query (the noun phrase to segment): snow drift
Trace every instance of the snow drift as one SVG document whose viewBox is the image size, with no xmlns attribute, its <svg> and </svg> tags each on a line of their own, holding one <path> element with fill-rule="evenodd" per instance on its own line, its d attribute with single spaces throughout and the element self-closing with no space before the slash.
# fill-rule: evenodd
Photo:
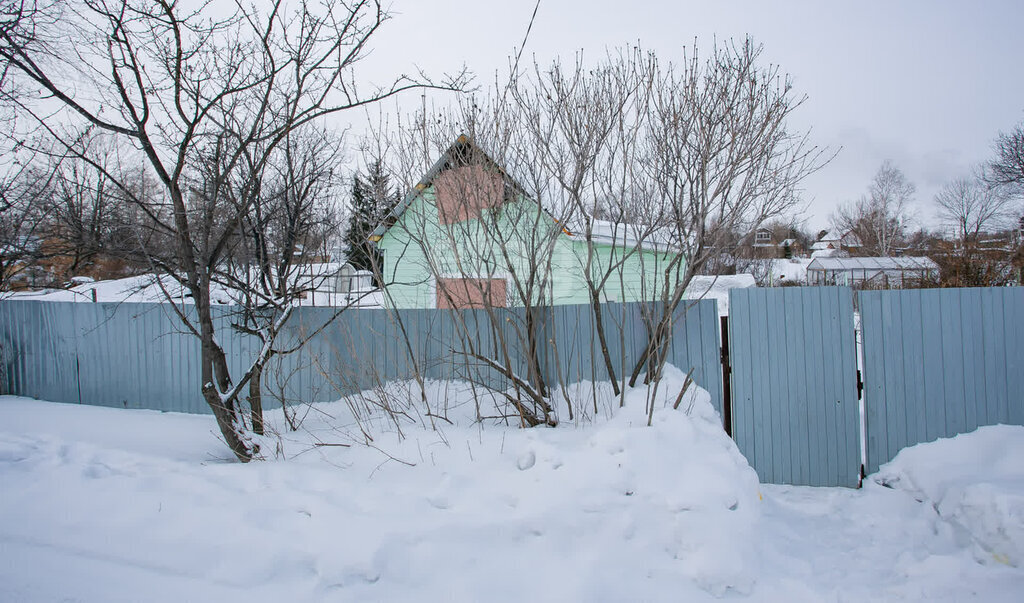
<svg viewBox="0 0 1024 603">
<path fill-rule="evenodd" d="M 1024 563 L 1024 462 L 1024 426 L 997 425 L 982 427 L 973 432 L 904 449 L 891 461 L 881 467 L 875 478 L 878 483 L 908 492 L 918 500 L 930 503 L 941 517 L 952 525 L 963 540 L 974 544 L 976 559 L 986 563 L 994 562 L 1019 567 Z"/>
</svg>

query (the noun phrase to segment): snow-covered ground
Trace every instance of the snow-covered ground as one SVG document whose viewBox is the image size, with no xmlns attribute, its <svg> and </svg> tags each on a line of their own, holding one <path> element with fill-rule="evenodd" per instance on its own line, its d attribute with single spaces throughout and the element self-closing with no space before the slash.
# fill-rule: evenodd
<svg viewBox="0 0 1024 603">
<path fill-rule="evenodd" d="M 809 258 L 793 258 L 791 259 L 780 258 L 772 260 L 770 270 L 767 281 L 773 286 L 779 286 L 788 282 L 790 283 L 795 282 L 802 285 L 806 284 L 806 278 L 807 268 L 811 261 Z"/>
<path fill-rule="evenodd" d="M 17 300 L 32 300 L 70 302 L 90 302 L 94 301 L 101 302 L 165 302 L 167 298 L 161 286 L 177 301 L 189 301 L 183 297 L 183 288 L 168 277 L 163 278 L 161 284 L 152 274 L 116 279 L 96 281 L 73 278 L 74 285 L 65 289 L 43 289 L 35 291 L 21 291 L 5 293 L 5 298 Z M 231 297 L 221 287 L 214 287 L 212 293 L 215 303 L 229 303 Z"/>
<path fill-rule="evenodd" d="M 177 302 L 189 304 L 191 299 L 186 296 L 184 288 L 165 275 L 159 282 L 155 275 L 141 275 L 127 278 L 96 281 L 82 281 L 66 289 L 46 289 L 35 291 L 3 292 L 4 299 L 74 302 L 128 302 L 163 303 L 167 301 L 168 295 Z M 297 306 L 330 306 L 351 305 L 363 307 L 380 307 L 384 297 L 378 292 L 355 292 L 347 294 L 335 292 L 333 275 L 342 265 L 336 263 L 308 264 L 313 274 L 303 274 L 303 278 L 315 284 L 315 289 L 307 293 L 305 298 L 296 301 Z M 212 300 L 217 304 L 233 304 L 237 294 L 226 287 L 215 285 L 211 287 Z"/>
<path fill-rule="evenodd" d="M 585 601 L 746 599 L 760 601 L 960 600 L 1017 601 L 1024 590 L 1024 571 L 1020 567 L 1020 489 L 1024 481 L 1024 428 L 985 428 L 972 435 L 906 450 L 860 490 L 763 486 L 722 429 L 704 391 L 696 390 L 672 411 L 681 373 L 668 368 L 651 427 L 646 427 L 645 390 L 628 391 L 624 410 L 599 387 L 599 416 L 532 431 L 471 421 L 477 412 L 460 383 L 429 383 L 431 413 L 448 416 L 434 432 L 427 416 L 414 414 L 399 385 L 386 394 L 406 415 L 392 424 L 361 398 L 309 408 L 302 430 L 265 439 L 269 460 L 242 465 L 231 461 L 210 417 L 57 404 L 0 396 L 0 601 Z M 582 385 L 566 392 L 583 400 L 591 389 Z M 280 412 L 271 421 L 282 431 Z"/>
</svg>

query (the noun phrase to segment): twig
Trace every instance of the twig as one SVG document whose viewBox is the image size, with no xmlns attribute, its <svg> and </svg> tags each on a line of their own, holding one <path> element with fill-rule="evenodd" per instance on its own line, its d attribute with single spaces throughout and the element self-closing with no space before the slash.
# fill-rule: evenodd
<svg viewBox="0 0 1024 603">
<path fill-rule="evenodd" d="M 454 424 L 451 420 L 446 417 L 429 412 L 428 412 L 424 415 L 428 417 L 441 419 L 450 424 L 450 425 L 454 425 Z"/>
<path fill-rule="evenodd" d="M 673 410 L 677 410 L 686 392 L 690 386 L 693 382 L 692 378 L 692 374 L 695 368 L 696 367 L 691 367 L 684 380 L 684 383 L 681 389 L 673 406 Z"/>
</svg>

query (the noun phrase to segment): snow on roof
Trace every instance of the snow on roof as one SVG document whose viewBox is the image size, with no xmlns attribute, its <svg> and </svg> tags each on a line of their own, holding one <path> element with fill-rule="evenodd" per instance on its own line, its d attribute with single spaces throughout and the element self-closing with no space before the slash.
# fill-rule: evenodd
<svg viewBox="0 0 1024 603">
<path fill-rule="evenodd" d="M 812 244 L 811 249 L 827 249 L 830 245 L 835 247 L 840 245 L 850 247 L 861 247 L 862 243 L 858 237 L 850 231 L 843 233 L 833 229 L 825 233 L 822 237 Z"/>
<path fill-rule="evenodd" d="M 808 270 L 913 270 L 937 270 L 938 266 L 934 261 L 926 257 L 900 256 L 902 257 L 816 257 L 808 267 Z"/>
<path fill-rule="evenodd" d="M 618 223 L 590 218 L 591 240 L 595 243 L 633 247 L 638 245 L 642 248 L 661 250 L 673 250 L 677 247 L 673 244 L 672 234 L 669 229 L 662 227 L 652 227 L 648 225 L 624 223 Z M 586 241 L 585 224 L 569 225 L 574 240 Z"/>
<path fill-rule="evenodd" d="M 769 278 L 771 282 L 783 282 L 788 281 L 801 283 L 806 281 L 806 271 L 809 264 L 810 260 L 803 258 L 792 258 L 790 259 L 778 258 L 772 260 Z"/>
<path fill-rule="evenodd" d="M 718 303 L 718 311 L 720 316 L 726 316 L 729 312 L 729 290 L 736 288 L 749 288 L 757 286 L 755 278 L 752 274 L 742 273 L 741 274 L 712 276 L 698 275 L 694 276 L 686 290 L 684 296 L 687 300 L 704 299 L 715 299 Z"/>
</svg>

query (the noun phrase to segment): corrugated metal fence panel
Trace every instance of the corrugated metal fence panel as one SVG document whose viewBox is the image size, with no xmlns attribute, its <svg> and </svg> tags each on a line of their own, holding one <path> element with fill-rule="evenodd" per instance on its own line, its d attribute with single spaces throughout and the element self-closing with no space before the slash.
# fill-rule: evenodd
<svg viewBox="0 0 1024 603">
<path fill-rule="evenodd" d="M 893 458 L 901 448 L 974 430 L 979 426 L 1002 423 L 1024 425 L 1024 287 L 912 290 L 862 291 L 858 299 L 862 317 L 867 443 L 867 466 L 871 473 Z"/>
<path fill-rule="evenodd" d="M 2 337 L 2 353 L 6 376 L 5 391 L 54 401 L 74 403 L 79 403 L 75 345 L 75 314 L 69 311 L 71 303 L 63 303 L 48 305 L 4 302 L 0 303 L 0 326 L 3 330 Z"/>
<path fill-rule="evenodd" d="M 730 290 L 729 336 L 732 371 L 733 438 L 763 482 L 819 486 L 858 486 L 860 464 L 859 429 L 852 291 L 844 287 L 817 287 L 809 288 L 741 289 Z"/>
<path fill-rule="evenodd" d="M 81 401 L 89 404 L 125 408 L 140 408 L 180 412 L 207 412 L 207 407 L 198 389 L 199 375 L 199 348 L 197 339 L 182 331 L 181 321 L 165 306 L 152 304 L 74 303 L 67 310 L 76 320 L 78 373 Z"/>
<path fill-rule="evenodd" d="M 692 377 L 695 383 L 710 392 L 713 405 L 721 416 L 723 395 L 721 358 L 720 351 L 720 323 L 716 300 L 707 299 L 694 302 L 683 302 L 676 311 L 672 342 L 669 354 L 669 362 L 686 373 L 693 367 Z"/>
<path fill-rule="evenodd" d="M 395 380 L 414 378 L 417 368 L 428 379 L 466 379 L 491 388 L 506 389 L 510 384 L 507 378 L 465 352 L 483 353 L 504 363 L 506 353 L 516 374 L 528 379 L 529 365 L 523 338 L 532 327 L 541 349 L 540 368 L 549 384 L 608 379 L 589 304 L 542 309 L 531 327 L 524 309 L 482 310 L 346 310 L 318 307 L 297 307 L 279 338 L 278 349 L 306 342 L 298 352 L 272 357 L 263 374 L 263 405 L 268 409 L 297 402 L 331 400 Z M 187 332 L 171 306 L 162 304 L 64 303 L 7 300 L 0 304 L 0 333 L 3 337 L 7 392 L 57 401 L 195 413 L 209 412 L 199 391 L 200 351 L 197 339 Z M 716 304 L 707 299 L 678 313 L 668 359 L 686 372 L 692 365 L 696 382 L 712 392 L 715 407 L 721 410 Z M 608 304 L 603 307 L 605 334 L 618 379 L 627 378 L 647 339 L 643 312 L 658 309 L 640 304 Z M 220 306 L 212 308 L 218 340 L 227 351 L 233 378 L 239 379 L 259 349 L 260 341 L 231 327 L 242 320 L 235 308 Z"/>
<path fill-rule="evenodd" d="M 331 330 L 334 325 L 342 323 L 344 315 L 331 308 L 317 307 L 303 307 L 295 310 L 279 336 L 274 348 L 285 350 L 299 349 L 293 352 L 274 356 L 263 374 L 264 395 L 270 394 L 270 404 L 264 399 L 265 408 L 274 408 L 283 404 L 291 404 L 312 401 L 327 401 L 336 399 L 345 393 L 338 386 L 332 374 L 336 351 L 331 344 Z M 259 353 L 257 338 L 249 338 L 244 355 L 240 357 L 239 372 Z"/>
<path fill-rule="evenodd" d="M 552 383 L 575 383 L 583 381 L 598 381 L 608 379 L 607 374 L 601 354 L 599 341 L 596 333 L 594 316 L 589 306 L 564 305 L 551 307 L 548 320 L 550 335 L 546 344 L 546 379 Z M 607 323 L 615 320 L 622 304 L 607 304 L 603 307 L 607 313 L 601 318 L 608 332 Z M 622 352 L 621 339 L 616 335 L 613 341 L 609 341 L 609 347 L 613 358 L 621 358 Z"/>
<path fill-rule="evenodd" d="M 555 306 L 549 309 L 549 338 L 546 357 L 546 379 L 551 383 L 573 383 L 583 381 L 603 381 L 609 378 L 598 335 L 593 308 L 589 304 Z M 668 353 L 668 362 L 685 372 L 693 368 L 693 380 L 711 393 L 713 406 L 721 413 L 722 397 L 719 322 L 716 299 L 680 303 L 674 316 L 673 333 Z M 628 379 L 647 342 L 646 316 L 649 320 L 657 317 L 661 309 L 661 303 L 602 303 L 602 323 L 609 355 L 618 380 Z"/>
</svg>

